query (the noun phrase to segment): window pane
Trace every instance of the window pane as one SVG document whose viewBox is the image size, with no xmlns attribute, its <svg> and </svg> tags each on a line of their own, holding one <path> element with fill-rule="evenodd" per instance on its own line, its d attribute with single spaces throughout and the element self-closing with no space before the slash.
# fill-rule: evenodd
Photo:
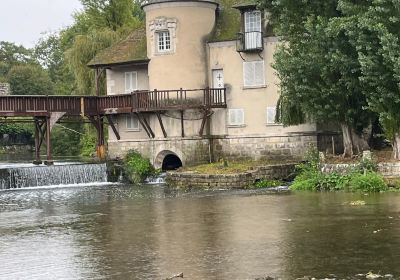
<svg viewBox="0 0 400 280">
<path fill-rule="evenodd" d="M 139 129 L 139 122 L 137 117 L 133 115 L 127 115 L 126 120 L 126 125 L 127 129 L 135 129 L 135 130 Z"/>
<path fill-rule="evenodd" d="M 162 32 L 157 32 L 158 42 L 158 50 L 161 51 L 170 50 L 171 48 L 171 44 L 169 31 L 160 31 Z"/>
<path fill-rule="evenodd" d="M 256 31 L 261 32 L 261 12 L 259 11 L 252 11 L 250 12 L 246 12 L 245 15 L 245 32 L 251 32 Z"/>
</svg>

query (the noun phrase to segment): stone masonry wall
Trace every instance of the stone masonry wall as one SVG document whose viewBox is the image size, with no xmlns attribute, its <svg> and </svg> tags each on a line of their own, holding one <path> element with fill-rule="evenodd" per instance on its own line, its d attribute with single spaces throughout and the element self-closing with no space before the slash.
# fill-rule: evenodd
<svg viewBox="0 0 400 280">
<path fill-rule="evenodd" d="M 213 148 L 215 161 L 224 158 L 229 160 L 246 159 L 253 159 L 257 160 L 264 159 L 273 159 L 292 158 L 294 159 L 301 158 L 307 150 L 310 145 L 317 145 L 317 136 L 308 134 L 292 134 L 294 135 L 253 137 L 237 137 L 215 138 L 213 140 Z"/>
<path fill-rule="evenodd" d="M 10 85 L 7 83 L 0 83 L 0 96 L 3 95 L 9 95 L 11 91 L 10 89 Z"/>
<path fill-rule="evenodd" d="M 209 141 L 208 139 L 204 139 L 200 138 L 178 138 L 137 140 L 113 142 L 108 142 L 108 153 L 111 158 L 122 158 L 129 150 L 133 149 L 150 159 L 150 161 L 154 164 L 159 153 L 166 150 L 175 153 L 181 160 L 184 166 L 187 165 L 192 165 L 206 163 L 210 161 Z"/>
<path fill-rule="evenodd" d="M 220 189 L 243 188 L 249 187 L 257 181 L 263 179 L 271 179 L 280 180 L 288 178 L 295 171 L 295 164 L 282 164 L 278 165 L 272 165 L 260 166 L 246 172 L 234 174 L 214 175 L 199 174 L 194 172 L 167 172 L 166 183 L 171 187 L 182 189 L 200 188 L 201 189 Z"/>
<path fill-rule="evenodd" d="M 383 163 L 379 163 L 378 166 L 378 172 L 384 176 L 384 177 L 391 178 L 399 178 L 400 176 L 400 162 L 387 162 Z M 356 164 L 324 164 L 321 166 L 321 170 L 326 173 L 331 173 L 335 172 L 340 174 L 344 174 L 345 173 L 350 169 L 356 167 Z"/>
<path fill-rule="evenodd" d="M 196 137 L 157 139 L 144 139 L 120 141 L 109 141 L 108 146 L 109 156 L 112 158 L 123 157 L 130 149 L 134 149 L 150 159 L 153 164 L 158 164 L 157 155 L 166 150 L 176 154 L 181 160 L 184 166 L 189 165 L 194 165 L 222 159 L 233 160 L 242 160 L 251 159 L 255 160 L 272 159 L 295 159 L 293 160 L 302 159 L 304 154 L 311 145 L 317 146 L 317 134 L 311 134 L 298 133 L 294 134 L 277 136 L 233 136 L 206 138 Z"/>
</svg>

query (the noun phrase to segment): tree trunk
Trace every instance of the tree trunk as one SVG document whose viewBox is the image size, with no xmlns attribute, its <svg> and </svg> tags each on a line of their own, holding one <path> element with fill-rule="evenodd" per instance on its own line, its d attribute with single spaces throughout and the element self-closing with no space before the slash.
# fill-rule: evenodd
<svg viewBox="0 0 400 280">
<path fill-rule="evenodd" d="M 400 160 L 400 133 L 398 132 L 394 134 L 393 141 L 393 145 L 392 143 L 393 149 L 393 154 L 392 154 L 394 159 L 399 160 Z"/>
<path fill-rule="evenodd" d="M 370 150 L 370 146 L 369 146 L 368 142 L 371 136 L 372 130 L 372 126 L 370 126 L 362 130 L 361 136 L 354 131 L 354 129 L 351 129 L 352 134 L 353 150 L 354 148 L 357 152 L 357 154 L 359 154 L 363 152 L 363 151 Z"/>
<path fill-rule="evenodd" d="M 346 124 L 341 124 L 342 133 L 343 137 L 343 141 L 344 149 L 343 157 L 352 157 L 353 155 L 353 146 L 352 133 L 352 129 Z"/>
</svg>

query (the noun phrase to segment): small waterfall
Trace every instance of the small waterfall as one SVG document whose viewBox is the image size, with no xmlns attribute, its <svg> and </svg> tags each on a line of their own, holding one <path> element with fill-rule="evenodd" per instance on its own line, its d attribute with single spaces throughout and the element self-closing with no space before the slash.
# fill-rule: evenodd
<svg viewBox="0 0 400 280">
<path fill-rule="evenodd" d="M 145 181 L 145 183 L 150 185 L 161 184 L 165 184 L 165 181 L 166 173 L 161 173 L 160 175 L 156 176 L 148 177 Z"/>
<path fill-rule="evenodd" d="M 8 189 L 45 186 L 62 185 L 81 184 L 88 183 L 107 182 L 107 168 L 105 163 L 100 164 L 71 164 L 48 166 L 20 167 L 13 167 L 4 169 L 0 169 L 0 189 Z"/>
</svg>

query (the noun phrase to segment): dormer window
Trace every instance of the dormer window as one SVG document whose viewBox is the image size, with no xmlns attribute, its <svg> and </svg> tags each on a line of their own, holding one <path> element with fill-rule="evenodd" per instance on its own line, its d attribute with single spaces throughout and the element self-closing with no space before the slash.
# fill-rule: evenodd
<svg viewBox="0 0 400 280">
<path fill-rule="evenodd" d="M 158 48 L 158 52 L 163 52 L 172 50 L 171 49 L 171 44 L 170 33 L 167 29 L 167 31 L 162 31 L 156 32 L 157 36 L 157 40 L 158 40 L 157 44 Z"/>
<path fill-rule="evenodd" d="M 237 8 L 241 10 L 242 16 L 242 31 L 238 35 L 237 47 L 237 51 L 242 52 L 259 52 L 263 50 L 263 44 L 262 21 L 262 15 L 261 11 L 257 10 L 252 6 L 238 6 Z"/>
</svg>

